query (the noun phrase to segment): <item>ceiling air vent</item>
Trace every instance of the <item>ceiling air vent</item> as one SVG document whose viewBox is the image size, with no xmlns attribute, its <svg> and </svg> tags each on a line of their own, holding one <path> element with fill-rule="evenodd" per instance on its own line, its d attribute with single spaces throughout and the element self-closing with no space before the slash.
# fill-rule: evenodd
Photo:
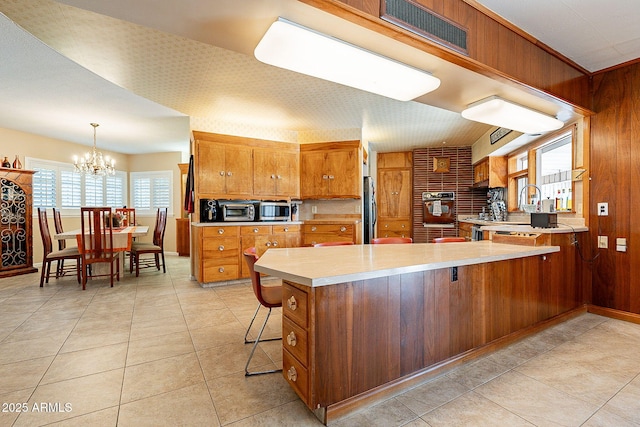
<svg viewBox="0 0 640 427">
<path fill-rule="evenodd" d="M 462 53 L 467 54 L 467 34 L 466 30 L 420 5 L 410 0 L 384 0 L 382 14 L 381 18 L 387 21 L 435 42 L 442 44 L 452 49 Z"/>
</svg>

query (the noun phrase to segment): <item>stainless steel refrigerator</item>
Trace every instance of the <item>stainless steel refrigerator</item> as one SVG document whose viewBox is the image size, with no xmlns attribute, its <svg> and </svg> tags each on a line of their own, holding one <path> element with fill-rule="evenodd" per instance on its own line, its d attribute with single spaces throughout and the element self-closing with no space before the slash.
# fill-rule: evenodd
<svg viewBox="0 0 640 427">
<path fill-rule="evenodd" d="M 373 178 L 369 176 L 365 176 L 363 186 L 363 230 L 363 244 L 369 244 L 374 237 L 376 220 L 377 214 L 375 196 L 375 190 Z"/>
</svg>

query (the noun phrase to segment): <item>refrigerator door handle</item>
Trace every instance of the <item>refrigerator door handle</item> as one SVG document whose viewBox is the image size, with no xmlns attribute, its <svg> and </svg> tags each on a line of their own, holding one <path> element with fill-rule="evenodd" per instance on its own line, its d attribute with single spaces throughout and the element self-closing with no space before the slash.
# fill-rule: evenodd
<svg viewBox="0 0 640 427">
<path fill-rule="evenodd" d="M 372 223 L 374 227 L 377 222 L 377 205 L 375 201 L 375 199 L 372 204 Z"/>
</svg>

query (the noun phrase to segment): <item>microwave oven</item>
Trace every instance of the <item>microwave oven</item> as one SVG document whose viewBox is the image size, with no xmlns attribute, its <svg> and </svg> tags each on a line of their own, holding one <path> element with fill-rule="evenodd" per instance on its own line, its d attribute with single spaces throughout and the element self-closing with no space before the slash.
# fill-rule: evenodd
<svg viewBox="0 0 640 427">
<path fill-rule="evenodd" d="M 259 219 L 262 221 L 288 221 L 291 217 L 291 206 L 288 202 L 269 201 L 259 202 Z"/>
<path fill-rule="evenodd" d="M 219 200 L 218 203 L 220 207 L 220 221 L 256 221 L 256 213 L 255 204 L 250 202 L 236 201 L 225 201 Z"/>
</svg>

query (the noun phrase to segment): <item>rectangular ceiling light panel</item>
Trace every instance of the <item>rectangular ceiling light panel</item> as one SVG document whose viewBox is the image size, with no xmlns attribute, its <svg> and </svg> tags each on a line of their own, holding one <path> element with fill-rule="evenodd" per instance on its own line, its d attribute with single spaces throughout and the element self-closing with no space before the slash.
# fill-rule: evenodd
<svg viewBox="0 0 640 427">
<path fill-rule="evenodd" d="M 441 81 L 426 72 L 395 61 L 337 39 L 319 33 L 286 20 L 281 18 L 272 24 L 254 51 L 255 57 L 262 62 L 304 74 L 334 82 L 402 101 L 412 100 L 439 87 Z"/>
<path fill-rule="evenodd" d="M 565 123 L 555 118 L 531 109 L 504 100 L 496 96 L 492 96 L 483 100 L 470 104 L 467 109 L 463 110 L 461 114 L 466 119 L 514 130 L 527 134 L 532 134 L 560 129 Z"/>
</svg>

